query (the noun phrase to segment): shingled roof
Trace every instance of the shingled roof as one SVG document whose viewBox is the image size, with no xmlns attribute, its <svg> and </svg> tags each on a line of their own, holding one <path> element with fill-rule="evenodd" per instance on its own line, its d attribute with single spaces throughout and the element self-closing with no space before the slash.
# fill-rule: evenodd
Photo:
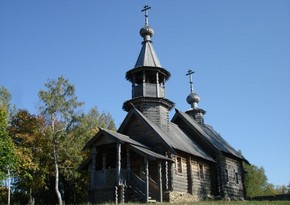
<svg viewBox="0 0 290 205">
<path fill-rule="evenodd" d="M 185 123 L 193 130 L 194 130 L 200 134 L 199 136 L 202 136 L 203 140 L 212 145 L 215 149 L 219 151 L 233 156 L 243 160 L 244 161 L 248 163 L 248 161 L 237 151 L 224 139 L 223 139 L 219 133 L 218 133 L 209 125 L 201 123 L 202 124 L 197 123 L 194 119 L 187 114 L 183 112 L 176 109 L 176 113 L 174 117 L 173 116 L 173 121 L 178 117 L 180 117 L 183 121 Z M 196 138 L 199 135 L 195 135 Z"/>
<path fill-rule="evenodd" d="M 137 109 L 133 107 L 129 112 L 127 116 L 129 116 L 129 118 L 134 114 L 136 116 L 144 122 L 151 128 L 151 130 L 155 132 L 157 137 L 159 137 L 160 141 L 165 147 L 169 147 L 169 148 L 182 151 L 207 160 L 210 161 L 215 162 L 215 160 L 204 150 L 191 138 L 184 133 L 177 125 L 173 123 L 169 123 L 169 129 L 170 130 L 166 131 L 160 128 L 152 122 L 138 110 Z M 131 120 L 126 118 L 118 131 L 123 132 L 121 131 L 125 128 L 127 123 Z"/>
</svg>

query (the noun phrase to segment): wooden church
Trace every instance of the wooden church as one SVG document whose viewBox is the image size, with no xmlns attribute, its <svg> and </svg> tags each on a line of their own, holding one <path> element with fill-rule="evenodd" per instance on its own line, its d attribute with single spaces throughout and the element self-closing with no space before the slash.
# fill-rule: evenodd
<svg viewBox="0 0 290 205">
<path fill-rule="evenodd" d="M 245 198 L 245 172 L 242 164 L 248 161 L 228 143 L 209 125 L 204 122 L 205 111 L 198 107 L 199 97 L 193 90 L 191 76 L 193 71 L 187 72 L 190 78 L 191 92 L 187 98 L 187 102 L 192 106 L 186 113 L 176 109 L 173 118 L 169 121 L 169 111 L 173 109 L 174 103 L 165 96 L 165 85 L 171 73 L 162 67 L 153 47 L 151 39 L 154 33 L 148 22 L 148 8 L 147 4 L 143 10 L 145 14 L 145 25 L 139 32 L 143 38 L 142 47 L 135 66 L 126 73 L 126 79 L 132 83 L 132 99 L 123 103 L 123 109 L 128 112 L 117 132 L 102 128 L 83 148 L 91 150 L 91 156 L 80 165 L 79 170 L 88 171 L 88 184 L 89 200 L 92 204 L 112 201 L 119 203 L 135 201 L 142 202 L 158 201 L 179 202 L 200 200 L 205 198 L 238 200 Z"/>
</svg>

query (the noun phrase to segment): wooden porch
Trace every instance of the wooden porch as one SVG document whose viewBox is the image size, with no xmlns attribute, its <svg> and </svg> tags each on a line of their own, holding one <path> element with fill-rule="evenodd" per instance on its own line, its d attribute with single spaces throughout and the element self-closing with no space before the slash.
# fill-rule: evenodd
<svg viewBox="0 0 290 205">
<path fill-rule="evenodd" d="M 153 157 L 142 152 L 144 148 L 132 148 L 129 144 L 121 145 L 120 143 L 116 143 L 96 148 L 93 148 L 91 163 L 88 170 L 89 172 L 89 194 L 90 201 L 95 202 L 114 201 L 117 203 L 132 201 L 138 201 L 145 202 L 156 201 L 163 202 L 162 177 L 162 160 Z"/>
</svg>

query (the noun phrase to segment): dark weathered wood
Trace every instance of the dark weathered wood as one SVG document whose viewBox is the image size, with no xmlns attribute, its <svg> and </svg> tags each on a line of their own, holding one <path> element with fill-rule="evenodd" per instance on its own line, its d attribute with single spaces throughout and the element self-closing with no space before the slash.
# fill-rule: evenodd
<svg viewBox="0 0 290 205">
<path fill-rule="evenodd" d="M 121 144 L 119 143 L 116 144 L 117 155 L 116 160 L 117 158 L 116 165 L 116 184 L 117 186 L 120 185 L 120 181 L 121 165 Z"/>
<path fill-rule="evenodd" d="M 125 148 L 127 149 L 127 179 L 130 184 L 130 178 L 131 166 L 131 162 L 130 151 L 129 147 Z"/>
<path fill-rule="evenodd" d="M 162 166 L 161 161 L 158 161 L 158 175 L 159 181 L 158 179 L 159 189 L 159 202 L 163 202 L 163 195 L 162 180 Z"/>
<path fill-rule="evenodd" d="M 244 186 L 242 182 L 243 172 L 242 163 L 239 161 L 235 159 L 228 157 L 223 157 L 223 159 L 220 163 L 221 173 L 223 173 L 221 185 L 222 187 L 223 193 L 222 193 L 225 198 L 242 199 L 244 196 Z M 227 175 L 226 177 L 226 172 L 223 170 L 227 170 L 228 177 Z M 235 178 L 238 177 L 238 179 Z"/>
<path fill-rule="evenodd" d="M 106 168 L 106 151 L 103 151 L 103 158 L 102 169 L 105 170 Z"/>
<path fill-rule="evenodd" d="M 90 168 L 89 173 L 90 171 L 90 181 L 89 185 L 90 183 L 89 187 L 93 187 L 95 183 L 95 176 L 96 158 L 97 152 L 95 146 L 92 150 L 92 159 Z"/>
<path fill-rule="evenodd" d="M 193 190 L 192 189 L 193 185 L 192 172 L 192 165 L 191 156 L 188 156 L 187 159 L 187 167 L 188 183 L 188 192 L 192 194 L 193 194 Z"/>
<path fill-rule="evenodd" d="M 145 158 L 144 157 L 145 171 L 145 202 L 147 203 L 149 199 L 149 170 L 148 165 L 149 167 L 148 163 L 149 164 L 147 159 Z"/>
</svg>

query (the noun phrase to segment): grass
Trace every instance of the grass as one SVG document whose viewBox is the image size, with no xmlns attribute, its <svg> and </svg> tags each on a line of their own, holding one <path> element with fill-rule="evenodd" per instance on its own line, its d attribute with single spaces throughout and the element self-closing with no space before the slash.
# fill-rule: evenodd
<svg viewBox="0 0 290 205">
<path fill-rule="evenodd" d="M 290 205 L 290 201 L 201 201 L 199 202 L 181 203 L 155 203 L 157 205 L 225 205 L 223 204 L 228 205 Z M 142 203 L 128 203 L 128 205 L 142 205 Z M 112 205 L 115 203 L 105 203 L 107 204 L 102 204 L 105 205 Z M 154 203 L 149 203 L 151 204 L 149 205 L 154 205 Z"/>
</svg>

